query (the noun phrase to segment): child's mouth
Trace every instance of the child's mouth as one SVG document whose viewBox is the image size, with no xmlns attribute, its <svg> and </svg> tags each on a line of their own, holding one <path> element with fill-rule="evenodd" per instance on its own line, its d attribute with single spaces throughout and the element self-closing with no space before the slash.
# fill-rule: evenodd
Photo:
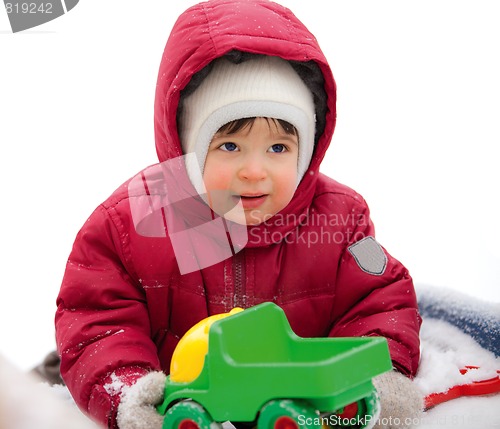
<svg viewBox="0 0 500 429">
<path fill-rule="evenodd" d="M 260 194 L 256 195 L 243 195 L 235 196 L 240 199 L 242 203 L 244 209 L 249 209 L 256 208 L 263 204 L 266 199 L 269 196 L 266 194 Z"/>
</svg>

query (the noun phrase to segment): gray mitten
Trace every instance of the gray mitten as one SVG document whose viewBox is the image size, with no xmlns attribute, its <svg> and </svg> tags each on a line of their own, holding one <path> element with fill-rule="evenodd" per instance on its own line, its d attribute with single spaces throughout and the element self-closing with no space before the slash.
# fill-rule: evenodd
<svg viewBox="0 0 500 429">
<path fill-rule="evenodd" d="M 164 418 L 156 410 L 155 405 L 159 404 L 163 399 L 166 379 L 166 375 L 162 372 L 156 371 L 148 374 L 138 379 L 136 383 L 131 386 L 123 388 L 117 415 L 117 424 L 120 429 L 161 429 L 162 427 Z"/>
<path fill-rule="evenodd" d="M 424 403 L 422 394 L 414 383 L 409 378 L 398 372 L 392 371 L 373 378 L 373 383 L 377 391 L 380 398 L 381 411 L 379 419 L 377 423 L 374 427 L 377 429 L 394 429 L 411 428 L 417 426 L 422 415 Z"/>
</svg>

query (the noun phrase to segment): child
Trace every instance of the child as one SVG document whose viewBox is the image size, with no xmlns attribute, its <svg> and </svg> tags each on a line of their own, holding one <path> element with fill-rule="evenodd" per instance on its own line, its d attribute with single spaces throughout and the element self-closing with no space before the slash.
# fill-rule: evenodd
<svg viewBox="0 0 500 429">
<path fill-rule="evenodd" d="M 145 170 L 121 187 L 94 211 L 79 233 L 70 256 L 57 303 L 56 328 L 62 376 L 80 408 L 107 427 L 132 428 L 161 428 L 161 420 L 152 405 L 161 401 L 172 353 L 180 337 L 194 324 L 208 315 L 228 311 L 235 306 L 249 307 L 265 301 L 274 301 L 284 309 L 294 331 L 301 336 L 386 336 L 395 371 L 376 380 L 381 399 L 385 427 L 408 427 L 406 420 L 418 416 L 422 402 L 410 379 L 416 374 L 419 358 L 419 315 L 409 272 L 374 240 L 374 230 L 365 201 L 352 190 L 319 173 L 320 164 L 332 138 L 336 117 L 335 105 L 336 87 L 330 68 L 314 37 L 288 9 L 266 0 L 213 0 L 193 6 L 179 17 L 168 40 L 160 66 L 155 101 L 155 139 L 160 164 Z"/>
</svg>

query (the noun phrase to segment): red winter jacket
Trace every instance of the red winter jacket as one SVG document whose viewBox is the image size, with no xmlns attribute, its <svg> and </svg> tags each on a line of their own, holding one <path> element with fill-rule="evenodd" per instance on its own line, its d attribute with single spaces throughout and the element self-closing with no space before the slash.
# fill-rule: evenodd
<svg viewBox="0 0 500 429">
<path fill-rule="evenodd" d="M 320 164 L 332 137 L 336 116 L 335 107 L 336 87 L 330 68 L 315 38 L 288 9 L 264 0 L 214 0 L 194 6 L 179 17 L 168 40 L 159 69 L 155 107 L 156 147 L 160 163 L 182 155 L 176 124 L 176 114 L 180 93 L 194 74 L 214 59 L 232 50 L 272 55 L 295 61 L 316 61 L 324 75 L 328 109 L 325 129 L 316 146 L 312 161 L 291 202 L 279 215 L 261 225 L 248 227 L 248 243 L 242 251 L 215 265 L 185 275 L 180 274 L 168 232 L 152 237 L 139 234 L 134 227 L 131 210 L 132 199 L 126 182 L 95 210 L 78 234 L 69 259 L 57 303 L 56 326 L 58 350 L 61 356 L 61 373 L 78 406 L 105 425 L 114 426 L 118 397 L 108 383 L 113 372 L 130 383 L 148 371 L 161 369 L 168 373 L 172 353 L 180 337 L 194 324 L 208 315 L 227 311 L 236 306 L 249 307 L 265 301 L 274 301 L 284 309 L 295 332 L 304 337 L 381 335 L 388 339 L 394 365 L 409 376 L 416 374 L 419 356 L 419 317 L 411 278 L 403 266 L 383 250 L 372 238 L 374 230 L 365 201 L 352 190 L 319 173 Z"/>
</svg>

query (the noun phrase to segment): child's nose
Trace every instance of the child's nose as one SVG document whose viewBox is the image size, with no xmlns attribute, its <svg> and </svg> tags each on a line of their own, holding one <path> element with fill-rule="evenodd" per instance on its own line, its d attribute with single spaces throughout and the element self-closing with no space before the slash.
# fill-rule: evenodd
<svg viewBox="0 0 500 429">
<path fill-rule="evenodd" d="M 251 180 L 253 181 L 266 179 L 267 175 L 267 169 L 264 161 L 260 156 L 254 155 L 250 155 L 245 158 L 239 170 L 239 175 L 241 179 L 246 180 Z"/>
</svg>

